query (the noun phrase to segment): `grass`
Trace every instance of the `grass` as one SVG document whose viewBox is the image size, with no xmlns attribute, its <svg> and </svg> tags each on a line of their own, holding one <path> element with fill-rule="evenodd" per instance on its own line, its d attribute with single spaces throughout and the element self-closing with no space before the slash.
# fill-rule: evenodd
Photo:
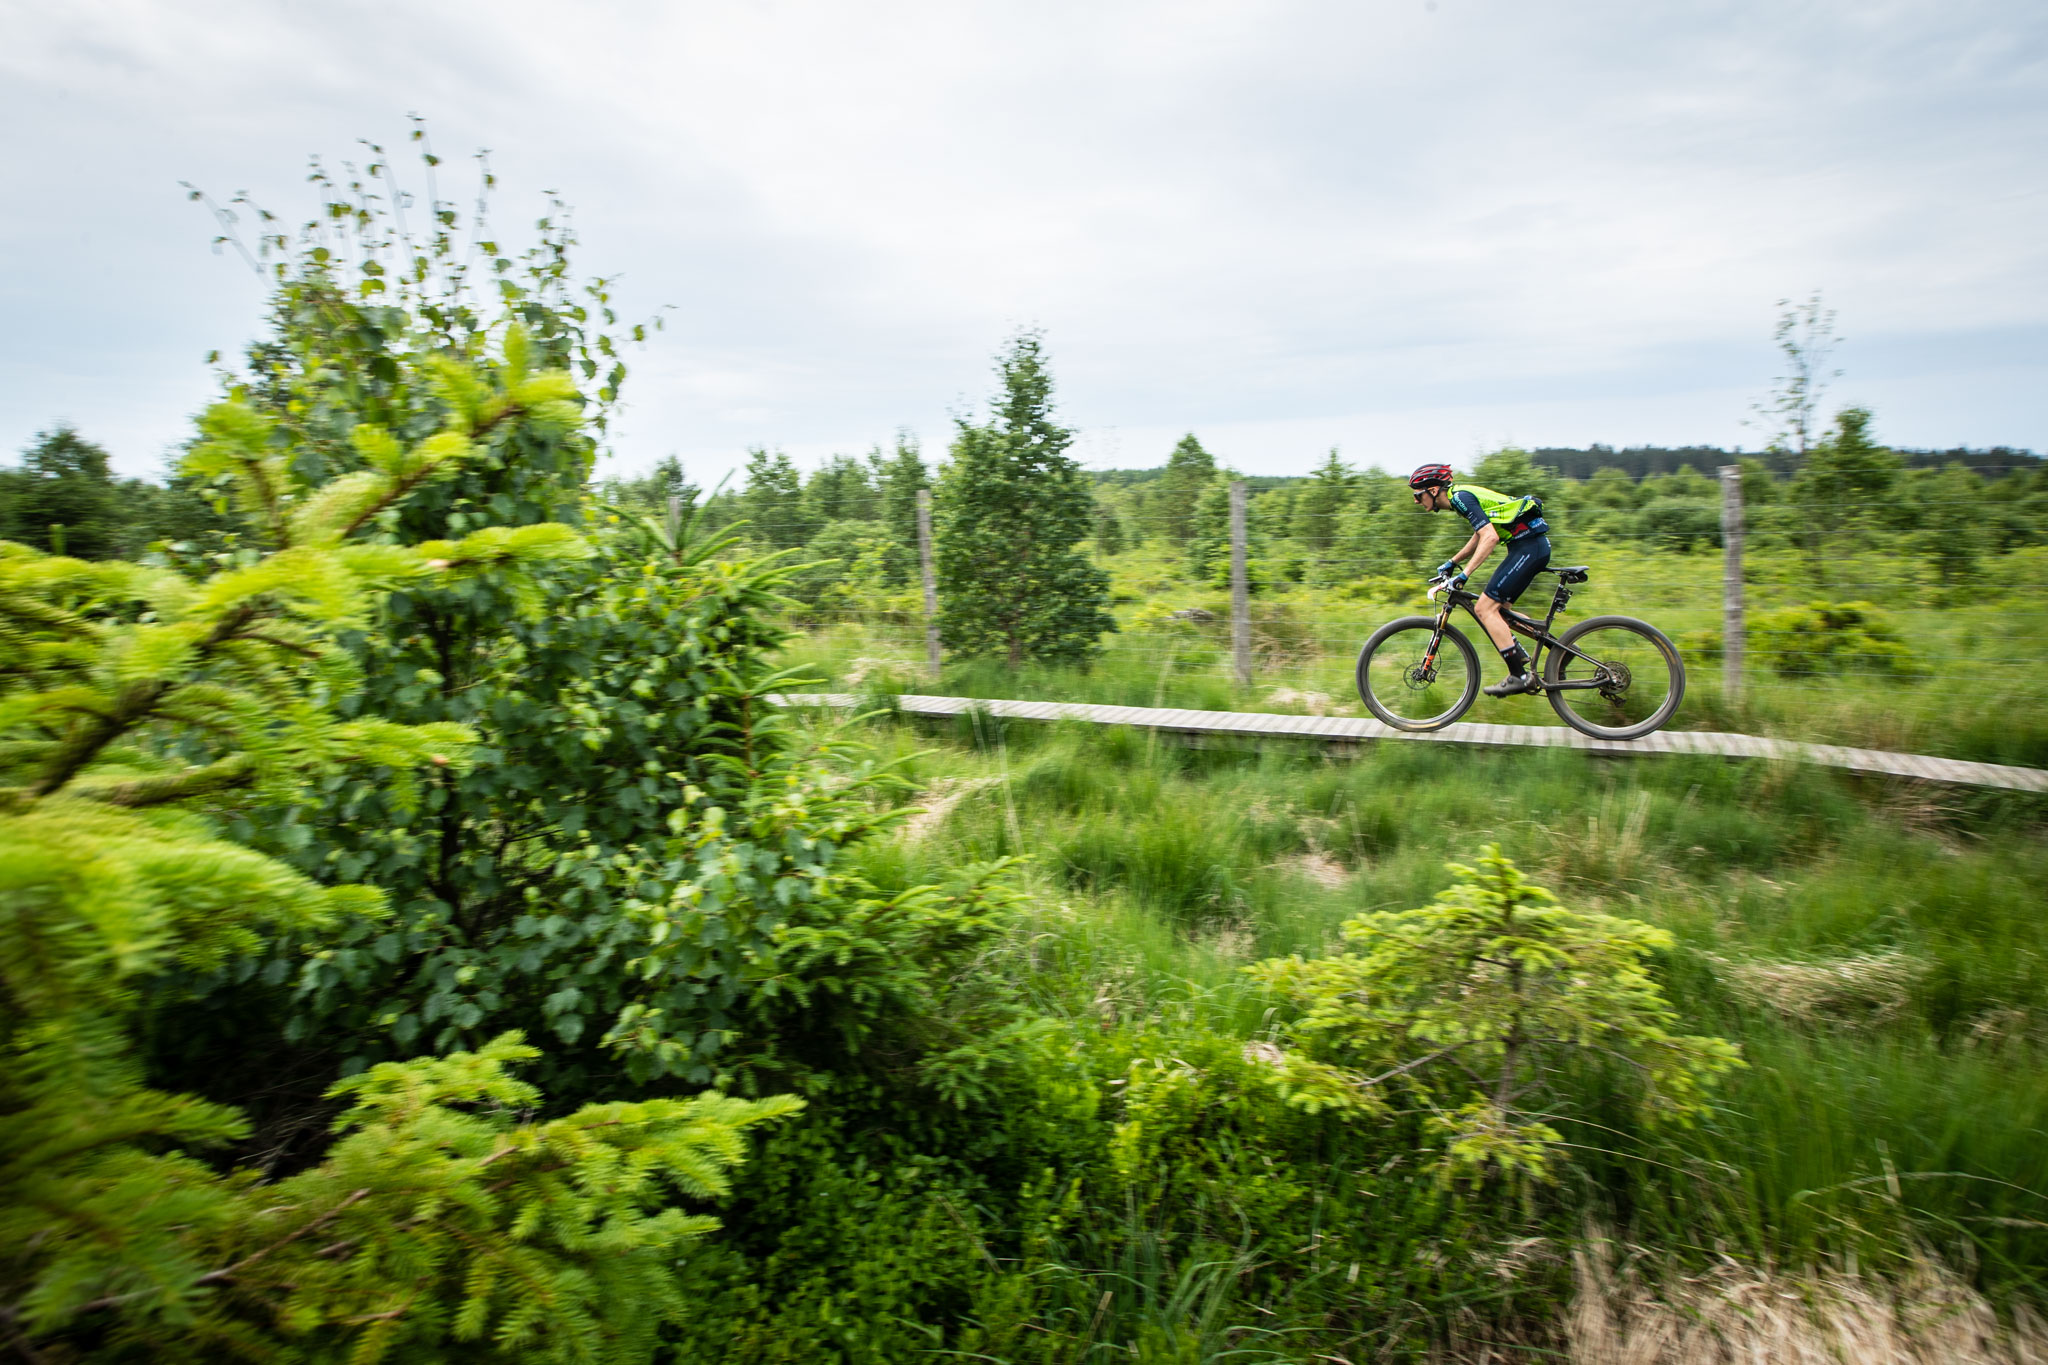
<svg viewBox="0 0 2048 1365">
<path fill-rule="evenodd" d="M 1692 1132 L 1646 1137 L 1581 1127 L 1567 1134 L 1584 1149 L 1570 1194 L 1586 1215 L 1621 1220 L 1624 1235 L 1703 1260 L 1728 1249 L 1764 1266 L 1832 1257 L 1908 1269 L 1929 1250 L 2002 1294 L 2039 1297 L 2048 1248 L 2048 932 L 2038 889 L 2048 882 L 2047 802 L 2017 795 L 1958 794 L 1780 764 L 1677 758 L 1637 764 L 1563 751 L 1465 752 L 1420 745 L 1375 745 L 1353 761 L 1328 761 L 1305 749 L 1184 748 L 1145 733 L 964 718 L 944 729 L 878 722 L 874 732 L 941 809 L 902 837 L 862 852 L 864 871 L 884 887 L 916 884 L 963 860 L 1025 853 L 1038 893 L 1010 949 L 1033 1000 L 1047 1013 L 1123 1027 L 1201 1028 L 1250 1039 L 1266 1024 L 1269 1006 L 1239 969 L 1262 956 L 1330 951 L 1347 916 L 1423 904 L 1449 880 L 1441 865 L 1493 840 L 1570 904 L 1642 919 L 1672 931 L 1678 945 L 1658 966 L 1686 1028 L 1739 1040 L 1751 1062 L 1711 1121 Z"/>
<path fill-rule="evenodd" d="M 1903 1292 L 1853 1273 L 1777 1274 L 1725 1262 L 1704 1273 L 1660 1284 L 1646 1282 L 1638 1269 L 1614 1266 L 1613 1247 L 1596 1243 L 1575 1256 L 1577 1298 L 1566 1329 L 1570 1358 L 1579 1365 L 1720 1365 L 1728 1361 L 1770 1361 L 1788 1365 L 1830 1365 L 1845 1360 L 1920 1365 L 1962 1361 L 2039 1360 L 2048 1350 L 2048 1324 L 2024 1309 L 2004 1322 L 1992 1305 L 1938 1264 L 1915 1265 Z"/>
</svg>

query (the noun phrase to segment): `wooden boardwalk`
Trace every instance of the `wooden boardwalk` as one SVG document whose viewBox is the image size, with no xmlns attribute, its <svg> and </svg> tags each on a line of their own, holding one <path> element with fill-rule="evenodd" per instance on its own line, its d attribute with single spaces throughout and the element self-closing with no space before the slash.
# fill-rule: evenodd
<svg viewBox="0 0 2048 1365">
<path fill-rule="evenodd" d="M 1808 743 L 1721 732 L 1661 731 L 1638 740 L 1621 742 L 1592 739 L 1566 727 L 1459 723 L 1425 735 L 1401 731 L 1371 718 L 1186 710 L 1018 700 L 993 700 L 905 694 L 894 699 L 906 715 L 949 718 L 979 710 L 999 718 L 1118 725 L 1196 736 L 1306 739 L 1342 747 L 1380 739 L 1487 746 L 1560 747 L 1612 755 L 1687 754 L 1794 761 L 1866 773 L 1948 783 L 2036 792 L 2048 791 L 2048 770 Z M 777 699 L 790 704 L 850 708 L 862 700 L 851 694 L 803 693 Z"/>
</svg>

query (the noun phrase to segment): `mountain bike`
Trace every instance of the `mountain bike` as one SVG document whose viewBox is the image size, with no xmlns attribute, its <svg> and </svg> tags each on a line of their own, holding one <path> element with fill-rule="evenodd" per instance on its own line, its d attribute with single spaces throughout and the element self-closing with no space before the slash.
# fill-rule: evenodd
<svg viewBox="0 0 2048 1365">
<path fill-rule="evenodd" d="M 1684 696 L 1685 668 L 1677 649 L 1663 633 L 1642 620 L 1614 615 L 1588 618 L 1556 636 L 1550 628 L 1572 597 L 1572 587 L 1589 579 L 1585 566 L 1544 568 L 1560 577 L 1548 616 L 1539 621 L 1506 605 L 1502 612 L 1511 629 L 1533 641 L 1529 669 L 1562 721 L 1586 735 L 1605 740 L 1635 740 L 1666 724 Z M 1430 732 L 1452 724 L 1475 702 L 1481 683 L 1479 660 L 1469 639 L 1449 621 L 1454 607 L 1471 614 L 1478 595 L 1439 575 L 1427 583 L 1431 602 L 1442 601 L 1437 613 L 1400 618 L 1381 627 L 1366 641 L 1358 659 L 1357 678 L 1361 699 L 1379 720 L 1404 731 Z"/>
</svg>

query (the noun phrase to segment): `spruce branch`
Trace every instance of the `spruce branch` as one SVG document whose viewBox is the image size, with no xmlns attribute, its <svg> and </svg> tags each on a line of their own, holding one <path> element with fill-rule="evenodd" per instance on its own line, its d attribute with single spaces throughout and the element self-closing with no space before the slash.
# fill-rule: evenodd
<svg viewBox="0 0 2048 1365">
<path fill-rule="evenodd" d="M 207 765 L 180 774 L 129 779 L 104 784 L 80 783 L 72 788 L 76 795 L 108 805 L 129 808 L 142 808 L 186 800 L 252 785 L 259 775 L 256 761 L 247 753 L 236 753 Z"/>
<path fill-rule="evenodd" d="M 106 747 L 146 719 L 173 684 L 160 680 L 136 684 L 122 690 L 107 709 L 88 711 L 89 719 L 61 741 L 41 776 L 27 786 L 28 800 L 38 800 L 64 787 Z"/>
<path fill-rule="evenodd" d="M 329 1211 L 304 1224 L 276 1242 L 246 1256 L 230 1265 L 199 1276 L 194 1282 L 198 1285 L 207 1285 L 227 1281 L 243 1270 L 288 1245 L 331 1223 L 355 1204 L 369 1197 L 372 1192 L 368 1187 L 355 1189 Z"/>
<path fill-rule="evenodd" d="M 234 640 L 243 640 L 266 644 L 298 655 L 311 660 L 319 661 L 325 657 L 322 652 L 312 647 L 280 638 L 266 632 L 256 631 L 244 631 L 230 638 Z"/>
</svg>

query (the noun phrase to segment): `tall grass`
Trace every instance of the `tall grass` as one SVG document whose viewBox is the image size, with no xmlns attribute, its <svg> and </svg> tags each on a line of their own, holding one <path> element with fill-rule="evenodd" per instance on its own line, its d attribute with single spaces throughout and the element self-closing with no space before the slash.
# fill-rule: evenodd
<svg viewBox="0 0 2048 1365">
<path fill-rule="evenodd" d="M 2048 933 L 2039 889 L 2048 883 L 2047 805 L 2037 797 L 1953 794 L 1788 765 L 1678 758 L 1635 763 L 1551 750 L 1495 754 L 1419 745 L 1379 745 L 1346 762 L 1297 748 L 1183 748 L 1157 735 L 994 721 L 984 716 L 937 728 L 885 723 L 875 736 L 932 793 L 981 784 L 914 835 L 864 851 L 864 871 L 884 885 L 911 885 L 962 859 L 1026 854 L 1040 891 L 1010 951 L 1035 1000 L 1048 1012 L 1116 1025 L 1202 1026 L 1250 1039 L 1267 1023 L 1269 1006 L 1238 969 L 1260 956 L 1331 951 L 1342 920 L 1363 910 L 1420 906 L 1449 880 L 1441 865 L 1493 840 L 1570 904 L 1636 917 L 1671 930 L 1678 945 L 1658 966 L 1686 1028 L 1739 1040 L 1750 1061 L 1711 1120 L 1693 1132 L 1646 1136 L 1581 1125 L 1566 1134 L 1581 1149 L 1570 1197 L 1639 1238 L 1691 1255 L 1736 1250 L 1768 1263 L 1832 1256 L 1904 1265 L 1928 1247 L 2005 1291 L 2038 1294 L 2048 1251 Z"/>
</svg>

